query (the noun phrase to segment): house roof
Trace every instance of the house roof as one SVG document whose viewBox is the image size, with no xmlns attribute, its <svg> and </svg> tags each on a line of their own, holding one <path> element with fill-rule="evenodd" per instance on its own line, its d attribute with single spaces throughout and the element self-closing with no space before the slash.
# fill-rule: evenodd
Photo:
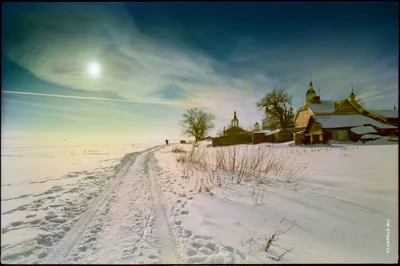
<svg viewBox="0 0 400 266">
<path fill-rule="evenodd" d="M 293 133 L 294 133 L 305 130 L 307 128 L 305 127 L 294 127 L 292 128 L 287 128 L 287 130 L 288 130 Z"/>
<path fill-rule="evenodd" d="M 360 135 L 362 134 L 373 133 L 377 133 L 377 131 L 371 126 L 360 126 L 356 127 L 349 129 L 356 134 Z"/>
<path fill-rule="evenodd" d="M 264 133 L 265 136 L 272 135 L 280 132 L 286 129 L 277 129 L 275 130 L 270 131 L 272 130 L 264 130 L 256 132 L 253 133 Z"/>
<path fill-rule="evenodd" d="M 329 113 L 333 113 L 335 110 L 335 101 L 331 100 L 321 100 L 321 102 L 319 103 L 309 103 L 307 104 L 309 109 L 315 114 Z"/>
<path fill-rule="evenodd" d="M 273 135 L 280 132 L 282 129 L 278 129 L 271 131 L 263 133 L 267 136 L 270 135 Z"/>
<path fill-rule="evenodd" d="M 265 130 L 264 133 L 266 136 L 271 135 L 277 134 L 278 133 L 282 131 L 287 131 L 291 132 L 287 129 L 275 129 L 277 130 L 269 131 Z"/>
<path fill-rule="evenodd" d="M 273 131 L 269 130 L 260 130 L 262 131 L 252 132 L 254 133 L 267 135 L 271 132 Z"/>
<path fill-rule="evenodd" d="M 367 134 L 365 135 L 364 135 L 360 138 L 363 139 L 377 139 L 381 137 L 379 135 L 375 135 Z"/>
<path fill-rule="evenodd" d="M 383 117 L 388 118 L 398 118 L 398 111 L 394 110 L 377 110 L 369 109 L 366 111 L 372 112 Z"/>
<path fill-rule="evenodd" d="M 330 115 L 326 116 L 318 115 L 314 115 L 312 118 L 324 128 L 332 128 L 353 127 L 367 125 L 371 125 L 379 128 L 386 129 L 396 128 L 395 126 L 384 124 L 377 121 L 371 118 L 361 115 Z"/>
</svg>

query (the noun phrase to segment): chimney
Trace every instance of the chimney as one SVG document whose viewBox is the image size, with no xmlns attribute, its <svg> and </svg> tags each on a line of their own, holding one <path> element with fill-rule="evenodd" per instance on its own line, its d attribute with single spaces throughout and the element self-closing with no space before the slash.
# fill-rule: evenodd
<svg viewBox="0 0 400 266">
<path fill-rule="evenodd" d="M 314 96 L 312 102 L 313 103 L 320 104 L 321 103 L 320 98 L 320 96 Z"/>
</svg>

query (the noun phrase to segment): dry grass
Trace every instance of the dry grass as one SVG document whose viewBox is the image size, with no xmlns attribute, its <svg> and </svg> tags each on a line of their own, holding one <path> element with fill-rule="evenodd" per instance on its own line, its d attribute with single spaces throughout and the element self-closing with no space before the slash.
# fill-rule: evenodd
<svg viewBox="0 0 400 266">
<path fill-rule="evenodd" d="M 173 153 L 183 153 L 187 152 L 180 147 L 174 147 L 176 148 L 172 148 L 171 151 Z"/>
<path fill-rule="evenodd" d="M 201 188 L 207 187 L 211 190 L 214 186 L 225 187 L 231 184 L 239 184 L 246 181 L 250 181 L 254 180 L 257 184 L 267 184 L 273 181 L 284 183 L 286 188 L 298 190 L 306 186 L 309 182 L 309 177 L 304 173 L 309 163 L 297 163 L 293 155 L 294 151 L 275 147 L 264 147 L 260 145 L 256 146 L 239 146 L 221 147 L 216 149 L 200 148 L 193 147 L 190 152 L 187 152 L 175 158 L 183 172 L 183 176 L 190 174 L 198 173 L 200 180 L 198 184 Z"/>
</svg>

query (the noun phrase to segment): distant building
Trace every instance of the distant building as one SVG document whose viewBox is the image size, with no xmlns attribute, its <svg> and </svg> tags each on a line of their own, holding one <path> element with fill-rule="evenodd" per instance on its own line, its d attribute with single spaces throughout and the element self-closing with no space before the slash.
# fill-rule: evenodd
<svg viewBox="0 0 400 266">
<path fill-rule="evenodd" d="M 265 133 L 265 142 L 271 142 L 278 143 L 287 142 L 292 140 L 292 135 L 290 131 L 286 129 L 278 129 L 276 130 L 275 130 Z"/>
<path fill-rule="evenodd" d="M 262 130 L 263 130 L 267 129 L 269 125 L 272 118 L 272 116 L 268 114 L 267 114 L 263 120 L 262 118 Z"/>
<path fill-rule="evenodd" d="M 231 126 L 227 129 L 224 128 L 223 136 L 229 136 L 236 135 L 240 134 L 247 133 L 247 131 L 240 127 L 239 126 L 239 119 L 237 118 L 236 111 L 234 111 L 234 116 L 232 120 L 231 121 Z"/>
<path fill-rule="evenodd" d="M 393 110 L 381 110 L 367 109 L 366 111 L 370 113 L 375 114 L 379 116 L 384 118 L 387 122 L 388 123 L 397 127 L 398 127 L 399 122 L 398 117 L 398 112 L 394 106 Z"/>
<path fill-rule="evenodd" d="M 364 108 L 356 102 L 353 88 L 351 88 L 351 92 L 348 100 L 347 98 L 335 101 L 333 100 L 321 100 L 320 96 L 316 95 L 315 91 L 313 87 L 312 81 L 310 79 L 309 87 L 306 93 L 306 103 L 301 107 L 297 110 L 294 119 L 294 124 L 296 128 L 305 128 L 307 125 L 309 120 L 312 115 L 345 115 L 364 114 Z"/>
<path fill-rule="evenodd" d="M 309 122 L 306 128 L 305 133 L 309 136 L 311 144 L 322 143 L 326 143 L 330 140 L 346 141 L 349 140 L 357 141 L 365 134 L 396 135 L 397 127 L 390 125 L 381 123 L 373 119 L 366 116 L 355 114 L 357 115 L 314 115 L 310 117 Z"/>
<path fill-rule="evenodd" d="M 357 101 L 353 86 L 351 87 L 349 97 L 341 100 L 321 100 L 319 95 L 317 95 L 313 87 L 313 84 L 310 78 L 309 86 L 305 96 L 305 104 L 297 110 L 294 119 L 294 123 L 295 127 L 292 131 L 295 142 L 299 144 L 303 143 L 302 139 L 307 138 L 306 143 L 317 143 L 326 142 L 330 139 L 337 140 L 357 140 L 361 138 L 364 133 L 356 133 L 349 130 L 354 127 L 367 126 L 371 126 L 375 129 L 367 128 L 368 133 L 376 133 L 382 135 L 390 135 L 395 134 L 398 124 L 398 113 L 393 110 L 365 110 Z"/>
<path fill-rule="evenodd" d="M 222 136 L 218 137 L 212 139 L 212 147 L 221 146 L 233 145 L 244 144 L 250 144 L 252 141 L 252 137 L 251 132 L 249 132 L 245 130 L 239 126 L 239 120 L 237 117 L 236 111 L 234 111 L 234 115 L 229 128 L 227 129 L 224 128 Z"/>
</svg>

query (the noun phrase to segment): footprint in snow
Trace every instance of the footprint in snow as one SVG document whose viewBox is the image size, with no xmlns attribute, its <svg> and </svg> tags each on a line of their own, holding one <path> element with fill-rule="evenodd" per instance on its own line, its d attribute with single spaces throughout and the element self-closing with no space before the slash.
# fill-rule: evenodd
<svg viewBox="0 0 400 266">
<path fill-rule="evenodd" d="M 198 254 L 198 253 L 195 249 L 189 248 L 188 249 L 186 253 L 188 256 L 194 256 Z"/>
<path fill-rule="evenodd" d="M 20 225 L 23 224 L 23 221 L 16 221 L 11 223 L 10 222 L 11 226 L 15 227 Z"/>
<path fill-rule="evenodd" d="M 205 255 L 209 255 L 213 254 L 213 251 L 208 248 L 204 247 L 202 247 L 198 249 L 198 251 Z"/>
<path fill-rule="evenodd" d="M 207 256 L 191 256 L 193 257 L 189 257 L 187 261 L 188 264 L 201 263 L 202 263 L 207 260 Z"/>
<path fill-rule="evenodd" d="M 188 238 L 190 238 L 193 234 L 191 230 L 189 230 L 185 229 L 183 233 L 183 237 Z"/>
</svg>

